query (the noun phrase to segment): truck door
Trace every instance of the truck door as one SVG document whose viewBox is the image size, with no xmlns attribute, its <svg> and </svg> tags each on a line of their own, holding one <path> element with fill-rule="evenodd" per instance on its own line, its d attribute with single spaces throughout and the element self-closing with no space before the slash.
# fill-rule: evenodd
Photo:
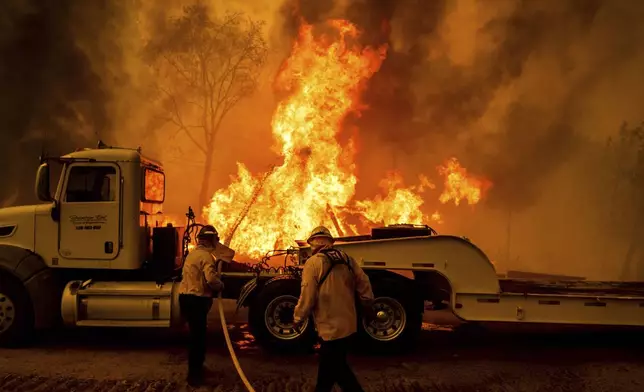
<svg viewBox="0 0 644 392">
<path fill-rule="evenodd" d="M 117 258 L 120 248 L 119 244 L 120 234 L 120 170 L 117 165 L 109 163 L 84 163 L 70 163 L 65 173 L 65 180 L 60 199 L 59 248 L 60 256 L 67 259 L 94 259 L 111 260 Z"/>
</svg>

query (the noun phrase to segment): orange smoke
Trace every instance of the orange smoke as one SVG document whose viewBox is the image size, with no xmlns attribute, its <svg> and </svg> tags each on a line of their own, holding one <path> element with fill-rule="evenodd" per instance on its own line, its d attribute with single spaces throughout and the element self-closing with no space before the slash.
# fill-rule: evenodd
<svg viewBox="0 0 644 392">
<path fill-rule="evenodd" d="M 204 211 L 205 220 L 217 227 L 224 240 L 235 230 L 230 246 L 239 253 L 256 259 L 269 250 L 291 247 L 296 239 L 304 239 L 310 229 L 321 224 L 330 228 L 334 235 L 358 234 L 358 220 L 366 227 L 378 224 L 443 222 L 438 210 L 427 216 L 421 210 L 425 199 L 420 195 L 436 188 L 426 176 L 420 176 L 418 185 L 405 187 L 400 174 L 392 173 L 380 184 L 385 193 L 370 200 L 353 201 L 356 183 L 353 140 L 342 146 L 336 139 L 347 114 L 361 109 L 360 98 L 366 82 L 379 68 L 386 55 L 386 47 L 373 48 L 360 46 L 355 39 L 360 35 L 355 26 L 345 20 L 331 20 L 326 25 L 334 34 L 316 37 L 311 25 L 303 24 L 290 56 L 284 64 L 275 80 L 275 89 L 289 95 L 278 106 L 272 120 L 275 149 L 284 161 L 267 175 L 261 173 L 253 175 L 243 163 L 238 163 L 238 172 L 228 187 L 217 191 Z M 450 187 L 445 190 L 458 196 L 441 197 L 440 201 L 458 200 L 473 192 L 470 188 L 478 185 L 472 182 L 449 180 Z M 453 167 L 448 165 L 443 172 L 451 179 Z M 242 211 L 247 215 L 240 223 L 238 219 Z M 466 176 L 466 172 L 454 171 L 460 175 Z"/>
</svg>

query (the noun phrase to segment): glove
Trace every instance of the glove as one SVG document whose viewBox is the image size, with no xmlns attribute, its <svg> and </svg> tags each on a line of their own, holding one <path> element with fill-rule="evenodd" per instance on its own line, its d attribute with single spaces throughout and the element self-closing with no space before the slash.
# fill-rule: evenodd
<svg viewBox="0 0 644 392">
<path fill-rule="evenodd" d="M 377 312 L 373 309 L 373 301 L 369 300 L 371 301 L 365 301 L 361 302 L 361 307 L 363 318 L 368 321 L 373 321 L 376 317 Z"/>
<path fill-rule="evenodd" d="M 224 285 L 223 281 L 222 281 L 218 279 L 218 280 L 209 285 L 211 290 L 215 293 L 218 293 L 223 291 L 224 289 Z"/>
<path fill-rule="evenodd" d="M 300 320 L 298 321 L 294 321 L 293 324 L 293 329 L 300 333 L 302 332 L 302 328 L 304 323 L 304 320 Z"/>
<path fill-rule="evenodd" d="M 216 281 L 211 284 L 207 284 L 211 290 L 211 294 L 212 298 L 216 298 L 220 292 L 223 292 L 224 288 L 224 282 L 219 279 L 216 280 Z"/>
</svg>

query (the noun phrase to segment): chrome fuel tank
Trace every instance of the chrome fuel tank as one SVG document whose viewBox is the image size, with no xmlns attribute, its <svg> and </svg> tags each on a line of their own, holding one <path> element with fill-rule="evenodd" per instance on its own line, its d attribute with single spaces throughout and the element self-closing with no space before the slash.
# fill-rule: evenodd
<svg viewBox="0 0 644 392">
<path fill-rule="evenodd" d="M 178 301 L 178 283 L 171 282 L 160 284 L 153 282 L 113 282 L 71 281 L 65 287 L 61 302 L 61 311 L 64 323 L 69 326 L 122 327 L 173 327 L 182 324 Z"/>
</svg>

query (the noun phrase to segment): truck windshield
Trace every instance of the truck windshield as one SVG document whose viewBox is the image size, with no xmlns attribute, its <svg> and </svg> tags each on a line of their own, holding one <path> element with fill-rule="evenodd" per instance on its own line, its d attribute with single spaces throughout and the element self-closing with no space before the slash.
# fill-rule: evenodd
<svg viewBox="0 0 644 392">
<path fill-rule="evenodd" d="M 143 168 L 144 174 L 144 186 L 142 198 L 144 202 L 157 203 L 163 203 L 165 195 L 165 180 L 164 173 L 160 171 L 146 167 Z"/>
</svg>

